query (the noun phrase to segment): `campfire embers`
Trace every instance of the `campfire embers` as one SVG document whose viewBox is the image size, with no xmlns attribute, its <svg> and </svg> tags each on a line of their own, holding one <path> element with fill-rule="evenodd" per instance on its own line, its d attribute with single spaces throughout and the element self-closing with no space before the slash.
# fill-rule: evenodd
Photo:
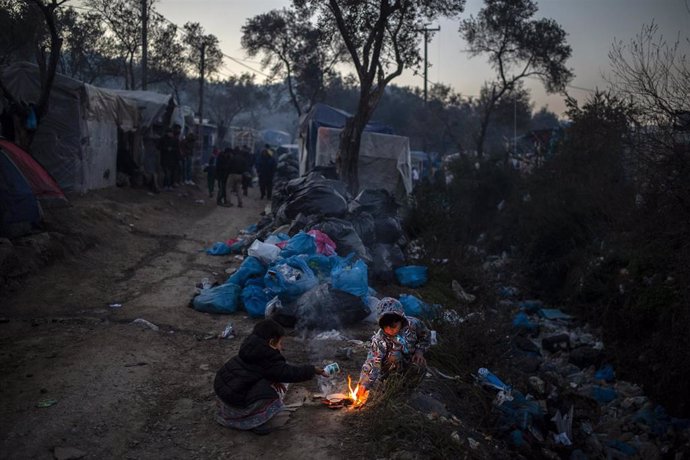
<svg viewBox="0 0 690 460">
<path fill-rule="evenodd" d="M 343 409 L 341 408 L 352 406 L 354 402 L 349 396 L 343 393 L 334 393 L 326 396 L 322 401 L 328 408 L 333 409 Z"/>
<path fill-rule="evenodd" d="M 359 384 L 353 390 L 351 383 L 351 378 L 348 374 L 348 389 L 347 393 L 334 393 L 326 395 L 322 402 L 326 406 L 331 409 L 341 409 L 345 407 L 349 407 L 354 409 L 362 407 L 366 402 L 368 396 L 368 392 L 365 392 L 358 398 Z"/>
</svg>

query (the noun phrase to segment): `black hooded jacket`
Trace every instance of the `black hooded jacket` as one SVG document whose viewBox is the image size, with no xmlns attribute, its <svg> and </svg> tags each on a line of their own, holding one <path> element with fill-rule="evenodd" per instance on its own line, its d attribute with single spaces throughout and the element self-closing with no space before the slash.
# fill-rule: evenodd
<svg viewBox="0 0 690 460">
<path fill-rule="evenodd" d="M 279 351 L 270 347 L 268 341 L 252 333 L 244 341 L 237 356 L 228 361 L 216 374 L 214 382 L 214 390 L 217 396 L 226 404 L 237 407 L 243 407 L 263 399 L 275 399 L 278 395 L 271 385 L 276 382 L 281 383 L 292 383 L 310 380 L 315 374 L 315 368 L 311 365 L 294 366 L 287 364 L 285 359 Z"/>
</svg>

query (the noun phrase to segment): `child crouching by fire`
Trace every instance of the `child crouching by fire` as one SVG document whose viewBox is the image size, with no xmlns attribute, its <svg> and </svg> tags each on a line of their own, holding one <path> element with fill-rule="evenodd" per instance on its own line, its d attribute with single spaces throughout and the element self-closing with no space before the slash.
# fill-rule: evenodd
<svg viewBox="0 0 690 460">
<path fill-rule="evenodd" d="M 392 373 L 404 372 L 414 366 L 421 372 L 426 369 L 426 360 L 424 354 L 430 346 L 430 333 L 426 326 L 419 319 L 405 315 L 403 306 L 398 300 L 387 297 L 380 300 L 377 305 L 379 330 L 372 337 L 370 350 L 361 370 L 359 381 L 357 399 L 361 399 L 378 381 L 383 380 Z"/>
<path fill-rule="evenodd" d="M 282 326 L 273 320 L 267 319 L 256 324 L 252 332 L 241 345 L 238 355 L 226 362 L 216 374 L 214 385 L 219 410 L 216 419 L 221 425 L 240 430 L 251 430 L 258 434 L 266 434 L 286 424 L 289 414 L 283 410 L 283 399 L 287 391 L 287 384 L 309 380 L 317 374 L 327 376 L 323 369 L 310 365 L 288 365 L 282 353 L 283 346 L 282 342 L 285 332 Z"/>
</svg>

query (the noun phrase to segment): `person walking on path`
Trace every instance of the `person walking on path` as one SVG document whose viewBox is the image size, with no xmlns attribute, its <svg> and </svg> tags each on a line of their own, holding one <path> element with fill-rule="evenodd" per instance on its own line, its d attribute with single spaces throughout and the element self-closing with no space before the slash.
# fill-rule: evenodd
<svg viewBox="0 0 690 460">
<path fill-rule="evenodd" d="M 240 150 L 240 152 L 246 162 L 247 168 L 243 175 L 242 184 L 243 194 L 245 197 L 248 196 L 248 189 L 251 185 L 252 180 L 253 176 L 252 171 L 253 166 L 252 155 L 248 147 L 245 144 Z"/>
<path fill-rule="evenodd" d="M 196 141 L 196 137 L 194 133 L 190 132 L 180 144 L 182 171 L 182 182 L 186 185 L 195 185 L 195 184 L 192 178 L 192 169 L 194 153 L 194 149 Z"/>
<path fill-rule="evenodd" d="M 175 130 L 172 128 L 168 128 L 165 135 L 159 140 L 158 147 L 160 154 L 160 159 L 164 177 L 163 180 L 163 190 L 170 191 L 174 183 L 174 177 L 179 156 L 179 140 Z"/>
<path fill-rule="evenodd" d="M 240 151 L 234 149 L 230 151 L 228 167 L 228 181 L 232 193 L 236 194 L 238 203 L 238 207 L 242 207 L 242 194 L 241 192 L 243 175 L 248 170 L 248 166 L 243 155 Z M 231 202 L 228 206 L 232 206 Z"/>
<path fill-rule="evenodd" d="M 212 153 L 204 170 L 207 174 L 207 185 L 209 194 L 209 198 L 213 197 L 214 188 L 216 180 L 216 165 L 220 151 L 218 148 L 214 148 Z"/>
<path fill-rule="evenodd" d="M 257 172 L 259 177 L 260 195 L 260 199 L 264 199 L 264 197 L 270 200 L 272 196 L 273 179 L 276 168 L 276 163 L 271 150 L 268 144 L 266 144 L 259 157 L 257 168 Z"/>
<path fill-rule="evenodd" d="M 230 148 L 225 148 L 219 155 L 216 161 L 216 175 L 218 183 L 217 201 L 217 205 L 223 206 L 227 204 L 226 187 L 229 173 L 230 161 Z"/>
</svg>

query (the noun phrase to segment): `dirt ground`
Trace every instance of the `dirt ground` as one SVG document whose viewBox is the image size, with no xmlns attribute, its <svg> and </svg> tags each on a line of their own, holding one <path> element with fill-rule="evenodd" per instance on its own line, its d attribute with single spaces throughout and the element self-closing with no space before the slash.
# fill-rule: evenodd
<svg viewBox="0 0 690 460">
<path fill-rule="evenodd" d="M 329 410 L 310 396 L 320 390 L 317 380 L 292 386 L 287 399 L 295 408 L 288 428 L 265 437 L 224 428 L 214 422 L 215 402 L 212 385 L 216 370 L 235 353 L 255 322 L 242 312 L 227 316 L 199 313 L 188 307 L 195 286 L 204 277 L 224 282 L 227 270 L 240 264 L 234 256 L 212 257 L 202 251 L 213 243 L 234 237 L 240 230 L 257 221 L 267 202 L 257 200 L 258 189 L 250 189 L 244 208 L 217 207 L 200 188 L 188 187 L 156 195 L 130 188 L 109 189 L 71 197 L 72 207 L 49 212 L 48 227 L 79 248 L 1 293 L 0 326 L 0 458 L 58 458 L 61 447 L 76 449 L 61 458 L 161 458 L 357 458 L 357 450 L 349 447 L 352 442 L 342 423 L 348 412 Z M 288 340 L 285 353 L 289 361 L 322 364 L 333 361 L 337 347 L 354 346 L 354 359 L 339 361 L 344 370 L 335 387 L 343 387 L 345 373 L 355 374 L 366 353 L 364 348 L 345 340 L 367 340 L 373 327 L 363 324 L 355 329 L 343 331 L 345 339 L 318 341 L 292 335 Z M 224 341 L 217 338 L 230 319 L 238 337 Z M 140 317 L 160 327 L 158 331 L 131 322 Z M 108 306 L 114 303 L 123 304 L 119 309 Z"/>
</svg>

